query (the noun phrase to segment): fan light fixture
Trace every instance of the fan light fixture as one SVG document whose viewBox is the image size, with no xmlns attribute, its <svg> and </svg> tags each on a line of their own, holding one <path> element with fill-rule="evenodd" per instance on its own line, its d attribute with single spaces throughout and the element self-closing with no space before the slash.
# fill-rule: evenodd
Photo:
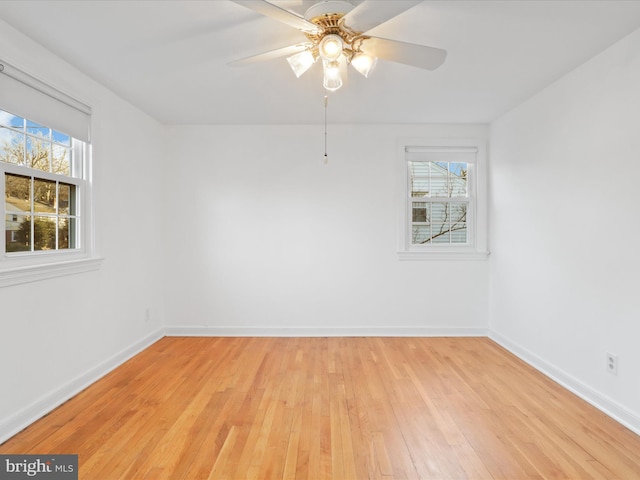
<svg viewBox="0 0 640 480">
<path fill-rule="evenodd" d="M 303 16 L 275 5 L 271 0 L 231 0 L 238 4 L 297 29 L 307 37 L 308 41 L 262 53 L 231 62 L 230 65 L 241 66 L 285 56 L 296 77 L 300 77 L 321 57 L 323 69 L 323 86 L 331 92 L 340 88 L 346 80 L 346 65 L 350 64 L 366 78 L 371 74 L 379 58 L 428 70 L 436 70 L 445 60 L 447 52 L 443 49 L 373 36 L 368 33 L 377 26 L 421 3 L 421 0 L 408 0 L 383 2 L 374 0 L 359 0 L 357 5 L 344 0 L 319 0 L 307 10 Z"/>
<path fill-rule="evenodd" d="M 334 91 L 340 88 L 343 84 L 342 75 L 341 77 L 339 61 L 335 60 L 331 61 L 323 60 L 324 73 L 323 86 L 330 91 Z"/>
<path fill-rule="evenodd" d="M 377 58 L 368 55 L 360 52 L 355 53 L 351 59 L 351 65 L 360 73 L 367 79 L 371 72 L 375 67 L 377 63 Z"/>
<path fill-rule="evenodd" d="M 299 53 L 287 58 L 287 60 L 296 76 L 298 78 L 310 68 L 316 61 L 318 57 L 318 54 L 309 49 L 306 49 Z"/>
<path fill-rule="evenodd" d="M 318 58 L 322 58 L 323 72 L 323 86 L 330 91 L 335 91 L 343 86 L 343 81 L 340 63 L 345 62 L 349 63 L 360 73 L 367 78 L 377 63 L 377 58 L 363 53 L 360 49 L 362 42 L 366 37 L 345 27 L 340 19 L 354 6 L 337 1 L 325 1 L 317 4 L 310 8 L 305 15 L 306 19 L 321 28 L 322 33 L 304 33 L 312 41 L 308 48 L 287 58 L 292 69 L 298 78 L 304 73 L 316 62 Z M 337 11 L 344 13 L 333 13 Z"/>
</svg>

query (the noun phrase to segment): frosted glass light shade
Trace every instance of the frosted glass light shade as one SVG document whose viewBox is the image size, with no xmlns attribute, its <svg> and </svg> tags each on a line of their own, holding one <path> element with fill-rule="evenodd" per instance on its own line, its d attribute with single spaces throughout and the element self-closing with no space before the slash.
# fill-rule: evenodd
<svg viewBox="0 0 640 480">
<path fill-rule="evenodd" d="M 356 53 L 351 60 L 351 65 L 360 73 L 366 78 L 372 72 L 375 67 L 377 63 L 377 57 L 372 57 L 363 53 Z"/>
<path fill-rule="evenodd" d="M 310 50 L 305 50 L 287 58 L 287 62 L 288 61 L 293 71 L 297 78 L 298 78 L 303 74 L 315 63 L 316 59 Z"/>
<path fill-rule="evenodd" d="M 323 84 L 325 88 L 330 91 L 334 91 L 340 88 L 343 83 L 340 71 L 340 67 L 338 61 L 332 61 L 330 62 L 326 61 L 323 63 L 324 71 L 324 77 Z"/>
</svg>

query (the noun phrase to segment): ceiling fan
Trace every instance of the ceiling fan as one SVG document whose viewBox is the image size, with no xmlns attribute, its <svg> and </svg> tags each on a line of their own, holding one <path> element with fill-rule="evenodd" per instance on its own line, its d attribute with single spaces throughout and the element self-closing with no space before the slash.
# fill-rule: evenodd
<svg viewBox="0 0 640 480">
<path fill-rule="evenodd" d="M 366 0 L 356 6 L 346 1 L 330 0 L 321 1 L 308 8 L 304 17 L 264 0 L 231 0 L 236 3 L 295 28 L 299 30 L 306 36 L 308 41 L 270 51 L 231 62 L 230 65 L 241 66 L 264 60 L 286 57 L 295 75 L 299 77 L 318 61 L 322 61 L 324 77 L 323 84 L 328 91 L 335 91 L 342 86 L 348 63 L 365 77 L 369 76 L 376 64 L 378 58 L 430 70 L 438 68 L 445 60 L 447 52 L 442 49 L 367 35 L 368 31 L 418 4 L 421 0 L 402 0 L 384 1 Z"/>
</svg>

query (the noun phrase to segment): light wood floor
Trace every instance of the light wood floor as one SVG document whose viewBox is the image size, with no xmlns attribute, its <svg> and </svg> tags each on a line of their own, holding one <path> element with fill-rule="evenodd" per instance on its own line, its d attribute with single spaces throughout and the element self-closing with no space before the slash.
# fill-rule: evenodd
<svg viewBox="0 0 640 480">
<path fill-rule="evenodd" d="M 640 479 L 640 438 L 603 414 L 544 377 L 486 338 L 164 338 L 1 446 L 0 453 L 79 453 L 80 480 L 276 479 L 508 479 Z"/>
</svg>

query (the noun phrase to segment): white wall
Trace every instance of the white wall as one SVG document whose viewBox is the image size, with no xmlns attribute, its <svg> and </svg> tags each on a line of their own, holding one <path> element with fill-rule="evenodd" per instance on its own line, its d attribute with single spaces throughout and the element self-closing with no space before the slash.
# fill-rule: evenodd
<svg viewBox="0 0 640 480">
<path fill-rule="evenodd" d="M 491 269 L 491 327 L 497 339 L 640 432 L 640 306 L 638 302 L 640 259 L 639 239 L 640 171 L 640 30 L 632 34 L 493 123 L 491 135 L 490 208 L 492 248 Z M 619 355 L 619 373 L 615 377 L 605 371 L 605 352 Z"/>
<path fill-rule="evenodd" d="M 97 252 L 105 258 L 99 271 L 8 287 L 0 288 L 0 364 L 2 368 L 2 384 L 0 398 L 0 442 L 57 402 L 134 351 L 156 338 L 163 322 L 163 313 L 159 285 L 161 249 L 162 195 L 157 183 L 161 154 L 162 128 L 154 121 L 22 35 L 5 23 L 0 22 L 0 58 L 36 76 L 92 106 L 94 111 L 92 126 L 94 152 L 95 208 Z M 150 308 L 151 320 L 145 323 L 146 308 Z"/>
<path fill-rule="evenodd" d="M 488 305 L 488 261 L 399 261 L 396 254 L 398 205 L 397 142 L 400 137 L 488 137 L 487 126 L 471 125 L 330 125 L 328 138 L 329 164 L 323 165 L 323 126 L 189 126 L 168 128 L 169 173 L 167 240 L 168 245 L 166 311 L 170 333 L 336 334 L 347 333 L 429 334 L 447 332 L 486 332 Z"/>
</svg>

